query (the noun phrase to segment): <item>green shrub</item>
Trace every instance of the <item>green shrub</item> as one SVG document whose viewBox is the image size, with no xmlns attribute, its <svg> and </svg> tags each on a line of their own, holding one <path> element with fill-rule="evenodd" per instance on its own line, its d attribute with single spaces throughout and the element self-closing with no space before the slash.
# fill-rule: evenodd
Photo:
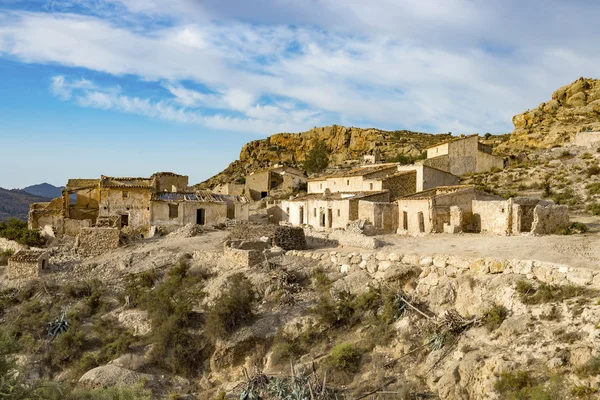
<svg viewBox="0 0 600 400">
<path fill-rule="evenodd" d="M 576 371 L 577 375 L 581 377 L 585 377 L 596 376 L 600 375 L 600 357 L 594 357 L 585 364 L 577 368 Z"/>
<path fill-rule="evenodd" d="M 529 281 L 521 280 L 516 283 L 516 290 L 519 295 L 521 301 L 525 304 L 541 304 L 553 302 L 559 302 L 571 298 L 586 295 L 591 295 L 593 292 L 588 289 L 582 287 L 569 284 L 567 285 L 552 285 L 541 282 L 536 286 Z"/>
<path fill-rule="evenodd" d="M 81 358 L 85 344 L 85 333 L 76 327 L 71 327 L 69 330 L 59 335 L 52 341 L 50 349 L 50 363 L 54 366 L 65 366 L 76 360 Z"/>
<path fill-rule="evenodd" d="M 312 149 L 308 153 L 303 164 L 304 170 L 310 173 L 317 173 L 323 171 L 329 164 L 329 151 L 324 141 L 318 141 Z"/>
<path fill-rule="evenodd" d="M 252 308 L 257 300 L 257 296 L 249 279 L 243 273 L 237 273 L 227 278 L 226 287 L 223 293 L 216 298 L 212 307 L 207 310 L 206 321 L 206 330 L 209 336 L 214 340 L 226 337 L 237 330 L 241 326 L 250 322 L 254 316 Z"/>
<path fill-rule="evenodd" d="M 317 268 L 312 272 L 311 276 L 311 280 L 316 290 L 320 292 L 324 292 L 328 291 L 331 286 L 331 281 L 326 274 L 322 268 Z"/>
<path fill-rule="evenodd" d="M 344 372 L 355 373 L 359 370 L 361 358 L 361 351 L 355 347 L 355 345 L 348 343 L 341 343 L 343 344 L 336 345 L 330 352 L 328 356 L 328 362 L 331 366 Z"/>
<path fill-rule="evenodd" d="M 586 151 L 583 155 L 582 153 L 581 159 L 592 159 L 593 157 L 591 153 L 587 152 Z"/>
<path fill-rule="evenodd" d="M 490 331 L 497 329 L 502 323 L 508 315 L 508 310 L 502 305 L 495 304 L 495 305 L 488 309 L 483 312 L 482 320 L 482 324 Z"/>
<path fill-rule="evenodd" d="M 556 204 L 573 206 L 578 203 L 579 199 L 578 197 L 571 188 L 567 188 L 561 192 L 554 195 L 552 199 Z"/>
<path fill-rule="evenodd" d="M 561 235 L 567 235 L 580 234 L 588 232 L 589 230 L 588 226 L 586 224 L 579 222 L 574 222 L 569 225 L 564 227 L 558 227 L 554 233 L 554 234 Z"/>
<path fill-rule="evenodd" d="M 586 208 L 586 211 L 593 215 L 600 215 L 600 203 L 590 203 L 592 204 L 588 204 Z"/>
<path fill-rule="evenodd" d="M 45 241 L 38 231 L 30 230 L 29 231 L 27 222 L 19 220 L 15 218 L 11 218 L 6 222 L 0 222 L 0 237 L 15 241 L 21 244 L 28 246 L 40 247 L 44 245 Z"/>
<path fill-rule="evenodd" d="M 600 195 L 600 183 L 592 183 L 587 185 L 586 184 L 586 188 L 589 196 L 598 195 Z"/>
<path fill-rule="evenodd" d="M 4 266 L 8 265 L 8 259 L 15 253 L 11 250 L 2 250 L 4 251 L 0 251 L 0 266 Z"/>
<path fill-rule="evenodd" d="M 297 359 L 301 356 L 310 352 L 314 345 L 321 340 L 321 334 L 312 325 L 295 337 L 285 333 L 281 330 L 279 330 L 273 341 L 272 350 L 273 354 L 272 358 L 275 363 L 286 362 Z"/>
<path fill-rule="evenodd" d="M 563 377 L 556 375 L 548 379 L 544 377 L 535 378 L 529 371 L 518 371 L 511 372 L 502 372 L 494 387 L 495 391 L 499 394 L 501 399 L 512 400 L 563 400 L 568 397 L 567 390 Z"/>
<path fill-rule="evenodd" d="M 587 168 L 586 173 L 588 177 L 594 176 L 600 174 L 600 166 L 597 164 L 593 164 Z"/>
</svg>

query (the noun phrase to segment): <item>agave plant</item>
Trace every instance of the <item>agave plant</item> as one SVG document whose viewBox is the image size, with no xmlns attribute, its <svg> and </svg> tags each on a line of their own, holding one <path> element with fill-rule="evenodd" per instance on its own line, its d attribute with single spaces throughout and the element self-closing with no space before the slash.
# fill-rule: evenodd
<svg viewBox="0 0 600 400">
<path fill-rule="evenodd" d="M 47 324 L 47 331 L 49 336 L 53 339 L 60 334 L 67 331 L 69 329 L 70 325 L 66 319 L 66 315 L 64 311 L 62 311 L 59 318 L 54 321 Z"/>
</svg>

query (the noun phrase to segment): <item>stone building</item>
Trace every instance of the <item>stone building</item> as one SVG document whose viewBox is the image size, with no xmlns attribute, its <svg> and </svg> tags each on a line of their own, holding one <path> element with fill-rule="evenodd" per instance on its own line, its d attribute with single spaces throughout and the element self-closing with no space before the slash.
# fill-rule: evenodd
<svg viewBox="0 0 600 400">
<path fill-rule="evenodd" d="M 453 233 L 463 231 L 475 231 L 472 207 L 473 200 L 498 200 L 502 198 L 476 190 L 474 186 L 462 185 L 439 187 L 403 197 L 398 200 L 398 233 L 415 235 L 422 234 L 448 232 Z"/>
<path fill-rule="evenodd" d="M 427 159 L 423 161 L 424 165 L 446 171 L 458 176 L 470 173 L 477 173 L 486 172 L 494 168 L 504 168 L 504 159 L 492 154 L 492 148 L 479 142 L 479 138 L 477 134 L 474 135 L 454 138 L 427 149 Z"/>
<path fill-rule="evenodd" d="M 155 174 L 148 178 L 102 176 L 98 179 L 69 179 L 62 196 L 47 203 L 37 203 L 30 206 L 29 223 L 31 229 L 38 229 L 50 224 L 56 233 L 76 236 L 84 228 L 95 226 L 106 227 L 128 228 L 137 231 L 147 231 L 154 225 L 184 225 L 188 223 L 211 224 L 224 221 L 228 218 L 235 219 L 248 219 L 247 202 L 243 197 L 213 194 L 209 192 L 193 191 L 188 187 L 188 176 L 165 172 Z"/>
<path fill-rule="evenodd" d="M 438 186 L 455 185 L 459 183 L 459 178 L 447 172 L 420 164 L 414 165 L 399 165 L 395 163 L 372 166 L 365 166 L 337 174 L 312 179 L 308 180 L 308 193 L 323 193 L 328 190 L 332 192 L 357 193 L 383 191 L 389 191 L 392 201 L 402 196 Z"/>
<path fill-rule="evenodd" d="M 36 278 L 48 268 L 48 262 L 49 258 L 48 253 L 38 250 L 29 250 L 21 249 L 9 258 L 7 270 L 7 278 L 12 280 L 21 279 L 29 279 Z"/>
<path fill-rule="evenodd" d="M 385 203 L 389 203 L 390 195 L 388 191 L 356 193 L 330 193 L 329 191 L 325 193 L 314 193 L 294 198 L 281 202 L 282 216 L 282 220 L 296 226 L 306 225 L 310 225 L 318 229 L 343 229 L 347 227 L 348 223 L 359 219 L 359 201 L 369 201 Z"/>
<path fill-rule="evenodd" d="M 265 170 L 254 172 L 246 176 L 245 187 L 245 195 L 252 200 L 259 200 L 265 197 L 288 193 L 300 188 L 307 182 L 307 178 L 304 172 L 298 169 L 284 166 L 280 167 L 270 168 Z"/>
</svg>

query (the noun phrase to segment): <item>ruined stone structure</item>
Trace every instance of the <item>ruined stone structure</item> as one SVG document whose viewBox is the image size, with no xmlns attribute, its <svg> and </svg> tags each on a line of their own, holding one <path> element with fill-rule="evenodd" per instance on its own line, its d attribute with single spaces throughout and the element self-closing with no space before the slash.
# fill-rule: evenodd
<svg viewBox="0 0 600 400">
<path fill-rule="evenodd" d="M 371 234 L 380 234 L 395 233 L 398 226 L 398 208 L 396 203 L 387 202 L 376 202 L 359 200 L 358 205 L 358 219 L 366 221 L 367 223 L 371 225 Z"/>
<path fill-rule="evenodd" d="M 300 187 L 307 182 L 307 177 L 303 172 L 295 168 L 287 167 L 276 167 L 252 173 L 246 176 L 245 189 L 245 195 L 252 200 L 259 200 L 268 196 L 288 193 Z"/>
<path fill-rule="evenodd" d="M 93 256 L 100 255 L 113 250 L 119 247 L 120 237 L 120 228 L 100 227 L 95 227 L 93 228 L 82 228 L 77 238 L 78 253 L 84 256 Z"/>
<path fill-rule="evenodd" d="M 41 274 L 48 268 L 48 264 L 49 256 L 46 252 L 38 250 L 29 250 L 21 249 L 8 259 L 7 278 L 12 280 L 37 278 Z"/>
<path fill-rule="evenodd" d="M 568 208 L 537 199 L 527 198 L 512 198 L 507 200 L 500 197 L 476 190 L 474 186 L 462 185 L 461 186 L 441 187 L 403 197 L 398 200 L 398 206 L 399 222 L 398 233 L 414 235 L 434 233 L 484 232 L 499 235 L 506 235 L 526 233 L 545 234 L 552 234 L 559 228 L 569 225 Z"/>
<path fill-rule="evenodd" d="M 473 186 L 463 185 L 439 187 L 404 197 L 398 200 L 399 222 L 398 233 L 415 235 L 419 234 L 468 231 L 475 231 L 472 207 L 473 200 L 498 200 L 502 198 L 476 190 Z"/>
<path fill-rule="evenodd" d="M 503 158 L 493 155 L 491 147 L 479 142 L 479 136 L 476 134 L 470 136 L 453 138 L 443 143 L 434 146 L 427 149 L 427 159 L 423 161 L 424 165 L 446 171 L 458 176 L 470 173 L 477 173 L 486 172 L 494 168 L 504 168 L 504 162 Z"/>
<path fill-rule="evenodd" d="M 189 223 L 208 224 L 223 222 L 227 219 L 248 219 L 248 203 L 244 197 L 214 194 L 209 192 L 193 191 L 188 187 L 188 176 L 164 172 L 155 174 L 148 178 L 122 178 L 103 176 L 99 179 L 70 179 L 63 192 L 63 196 L 48 203 L 36 203 L 31 206 L 29 216 L 30 229 L 38 229 L 50 224 L 56 233 L 76 236 L 83 228 L 96 227 L 127 227 L 131 230 L 144 232 L 149 230 L 151 226 L 182 226 Z"/>
<path fill-rule="evenodd" d="M 547 234 L 554 234 L 556 230 L 569 224 L 568 207 L 556 205 L 546 201 L 535 199 L 518 197 L 505 200 L 491 200 L 484 201 L 474 200 L 472 207 L 473 215 L 476 222 L 475 230 L 479 232 L 486 232 L 501 235 L 507 235 L 524 233 Z"/>
<path fill-rule="evenodd" d="M 285 250 L 302 250 L 306 249 L 306 240 L 304 230 L 300 227 L 279 226 L 275 231 L 273 239 L 273 244 Z"/>
<path fill-rule="evenodd" d="M 351 193 L 312 193 L 285 201 L 281 202 L 282 216 L 282 220 L 295 226 L 310 225 L 318 229 L 344 229 L 350 221 L 358 220 L 359 216 L 359 200 L 381 202 L 390 202 L 389 191 L 381 191 L 379 192 Z"/>
</svg>

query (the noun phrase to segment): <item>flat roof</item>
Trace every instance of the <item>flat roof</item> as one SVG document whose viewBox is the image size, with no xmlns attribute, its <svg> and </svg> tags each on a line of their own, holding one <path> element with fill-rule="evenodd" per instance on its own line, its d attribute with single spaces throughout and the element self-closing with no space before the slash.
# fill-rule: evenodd
<svg viewBox="0 0 600 400">
<path fill-rule="evenodd" d="M 373 167 L 371 166 L 365 166 L 353 169 L 346 171 L 324 176 L 316 178 L 312 178 L 307 181 L 318 181 L 325 180 L 331 178 L 340 178 L 349 177 L 364 176 L 369 175 L 375 173 L 384 171 L 388 169 L 397 169 L 397 164 L 385 164 Z"/>
</svg>

